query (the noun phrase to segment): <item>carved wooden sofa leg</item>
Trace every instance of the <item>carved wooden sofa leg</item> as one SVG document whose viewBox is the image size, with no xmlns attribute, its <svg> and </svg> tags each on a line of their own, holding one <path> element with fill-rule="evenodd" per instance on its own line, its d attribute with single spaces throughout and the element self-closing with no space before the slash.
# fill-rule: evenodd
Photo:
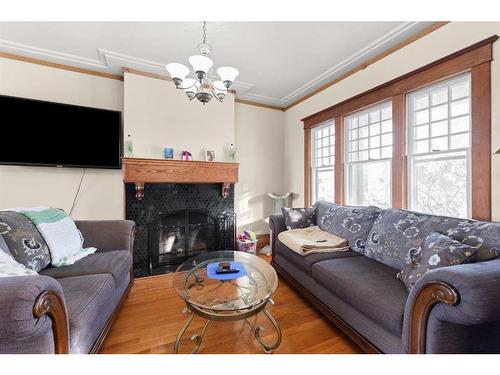
<svg viewBox="0 0 500 375">
<path fill-rule="evenodd" d="M 409 345 L 409 353 L 414 354 L 426 354 L 427 325 L 430 313 L 435 304 L 440 303 L 445 303 L 449 305 L 456 305 L 459 301 L 459 295 L 455 289 L 447 283 L 441 282 L 429 282 L 422 287 L 417 293 L 413 302 L 410 312 Z"/>
<path fill-rule="evenodd" d="M 67 315 L 64 301 L 56 292 L 49 290 L 40 294 L 35 301 L 33 308 L 33 313 L 36 318 L 40 318 L 45 315 L 48 315 L 52 322 L 52 328 L 54 336 L 54 345 L 56 354 L 69 354 L 69 328 Z"/>
</svg>

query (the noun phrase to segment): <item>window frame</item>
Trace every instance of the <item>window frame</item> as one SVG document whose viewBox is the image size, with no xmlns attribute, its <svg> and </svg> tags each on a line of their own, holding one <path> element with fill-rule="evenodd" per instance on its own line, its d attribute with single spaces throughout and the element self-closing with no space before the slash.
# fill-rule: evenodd
<svg viewBox="0 0 500 375">
<path fill-rule="evenodd" d="M 471 218 L 479 220 L 491 220 L 491 165 L 492 161 L 491 140 L 491 64 L 493 57 L 493 44 L 499 37 L 494 35 L 424 66 L 308 116 L 302 119 L 304 132 L 304 205 L 309 206 L 311 201 L 310 174 L 310 149 L 311 129 L 327 120 L 336 119 L 335 201 L 340 204 L 344 203 L 344 145 L 343 117 L 365 107 L 388 100 L 392 100 L 393 116 L 393 132 L 392 207 L 407 209 L 407 192 L 406 119 L 406 108 L 405 97 L 408 93 L 469 71 L 471 75 L 470 91 L 471 119 L 470 137 L 471 141 L 471 182 L 472 186 L 471 201 Z"/>
<path fill-rule="evenodd" d="M 312 128 L 310 144 L 311 143 L 310 167 L 311 173 L 311 203 L 315 203 L 318 197 L 317 184 L 318 170 L 326 171 L 330 170 L 333 174 L 333 185 L 332 187 L 333 201 L 335 201 L 335 174 L 336 174 L 335 170 L 336 164 L 335 165 L 336 149 L 336 128 L 335 119 L 326 121 L 313 129 Z M 333 129 L 333 136 L 334 152 L 333 154 L 329 153 L 327 157 L 331 159 L 333 155 L 334 162 L 332 165 L 320 167 L 316 165 L 317 160 L 316 153 L 317 150 L 316 145 L 316 140 L 315 133 L 323 129 L 330 127 Z M 321 137 L 322 140 L 326 137 Z M 326 147 L 331 147 L 331 142 L 330 145 Z M 331 134 L 327 137 L 331 137 Z"/>
<path fill-rule="evenodd" d="M 472 110 L 472 76 L 470 71 L 451 77 L 438 82 L 429 84 L 422 88 L 406 93 L 405 97 L 406 111 L 406 135 L 407 139 L 406 150 L 406 166 L 407 170 L 406 191 L 407 209 L 412 210 L 414 196 L 412 193 L 417 183 L 413 177 L 413 170 L 416 161 L 427 157 L 431 158 L 435 157 L 435 160 L 457 160 L 465 158 L 467 167 L 467 189 L 466 194 L 467 198 L 466 207 L 467 207 L 466 218 L 472 218 Z M 457 118 L 463 117 L 466 115 L 451 116 L 451 103 L 462 100 L 465 98 L 469 99 L 469 107 L 468 111 L 469 123 L 468 131 L 464 131 L 455 133 L 451 133 L 451 120 Z M 414 104 L 410 97 L 427 94 L 429 98 L 429 103 L 427 108 L 429 112 L 429 119 L 427 123 L 418 125 L 413 124 Z M 414 128 L 426 125 L 430 128 L 428 136 L 417 140 L 428 140 L 428 152 L 422 153 L 414 153 Z M 459 82 L 464 82 L 465 76 L 469 85 L 469 91 L 467 96 L 452 100 L 450 87 Z M 450 149 L 451 137 L 459 134 L 469 134 L 469 146 L 455 149 Z M 432 108 L 440 106 L 446 103 L 447 105 L 448 113 L 447 117 L 433 122 L 431 116 Z M 431 93 L 439 90 L 447 87 L 447 101 L 436 105 L 432 105 L 431 100 Z M 432 124 L 438 122 L 447 120 L 447 131 L 446 135 L 432 136 Z M 444 137 L 447 136 L 447 150 L 438 150 L 434 151 L 430 148 L 432 139 Z M 450 156 L 450 154 L 464 154 L 464 156 Z M 431 212 L 427 214 L 441 215 L 438 213 L 433 213 Z"/>
<path fill-rule="evenodd" d="M 389 207 L 392 207 L 392 173 L 393 157 L 394 141 L 392 100 L 389 99 L 361 109 L 344 116 L 343 120 L 344 124 L 344 191 L 349 192 L 349 168 L 352 165 L 365 165 L 389 161 L 389 171 L 390 169 L 389 182 L 390 189 L 389 196 Z M 366 114 L 369 116 L 369 113 L 378 110 L 380 113 L 378 124 L 380 124 L 380 131 L 378 134 L 380 141 L 379 146 L 372 148 L 375 149 L 379 149 L 381 154 L 383 147 L 390 147 L 388 146 L 382 146 L 382 142 L 381 139 L 382 135 L 391 134 L 393 138 L 390 145 L 391 149 L 391 156 L 389 157 L 374 159 L 370 158 L 370 152 L 372 149 L 370 145 L 370 125 L 376 124 L 377 122 L 370 123 L 369 118 L 367 124 L 362 126 L 368 128 L 368 136 L 355 139 L 357 142 L 364 139 L 368 139 L 368 149 L 365 150 L 368 152 L 368 159 L 364 160 L 350 161 L 350 151 L 349 149 L 351 141 L 350 137 L 349 120 L 354 117 L 360 118 Z M 391 106 L 391 117 L 388 119 L 382 120 L 382 109 L 388 106 Z M 382 122 L 389 120 L 391 120 L 391 132 L 382 132 Z M 348 201 L 349 193 L 347 193 L 344 198 L 346 204 L 353 204 Z M 358 122 L 357 128 L 358 132 L 360 127 Z M 358 154 L 360 151 L 358 142 Z"/>
</svg>

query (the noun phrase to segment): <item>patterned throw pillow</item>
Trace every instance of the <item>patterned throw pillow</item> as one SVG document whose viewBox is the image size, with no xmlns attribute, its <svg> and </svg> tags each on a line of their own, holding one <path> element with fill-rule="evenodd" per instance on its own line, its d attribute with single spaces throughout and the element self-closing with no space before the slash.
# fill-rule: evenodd
<svg viewBox="0 0 500 375">
<path fill-rule="evenodd" d="M 392 208 L 382 210 L 379 217 L 374 223 L 368 239 L 364 255 L 376 260 L 398 270 L 402 270 L 406 265 L 411 263 L 411 257 L 421 246 L 425 238 L 432 232 L 438 232 L 446 235 L 459 242 L 473 246 L 480 245 L 477 256 L 476 261 L 485 261 L 500 255 L 500 223 L 475 221 L 474 220 L 432 215 Z"/>
<path fill-rule="evenodd" d="M 34 271 L 38 272 L 48 266 L 51 262 L 51 256 L 47 245 L 44 239 L 30 220 L 23 215 L 15 212 L 6 211 L 0 213 L 0 233 L 5 241 L 14 259 L 19 263 Z"/>
<path fill-rule="evenodd" d="M 421 246 L 412 256 L 411 263 L 405 266 L 405 268 L 397 275 L 399 279 L 403 281 L 409 292 L 418 280 L 424 275 L 434 269 L 466 263 L 470 263 L 474 261 L 478 251 L 478 247 L 471 246 L 457 241 L 447 236 L 437 232 L 431 232 L 424 240 Z"/>
<path fill-rule="evenodd" d="M 282 212 L 284 217 L 285 223 L 287 230 L 293 229 L 310 227 L 315 225 L 315 207 L 305 208 L 301 208 L 295 209 L 282 207 Z"/>
<path fill-rule="evenodd" d="M 469 220 L 462 220 L 458 225 L 447 230 L 446 234 L 451 237 L 459 241 L 479 248 L 475 261 L 485 261 L 493 259 L 500 255 L 500 223 L 496 222 L 488 222 Z"/>
<path fill-rule="evenodd" d="M 317 223 L 321 230 L 326 231 L 340 237 L 348 240 L 351 249 L 359 253 L 364 254 L 366 241 L 369 233 L 372 228 L 374 221 L 379 217 L 380 209 L 374 206 L 346 206 L 324 201 L 320 201 L 316 203 L 316 211 Z"/>
</svg>

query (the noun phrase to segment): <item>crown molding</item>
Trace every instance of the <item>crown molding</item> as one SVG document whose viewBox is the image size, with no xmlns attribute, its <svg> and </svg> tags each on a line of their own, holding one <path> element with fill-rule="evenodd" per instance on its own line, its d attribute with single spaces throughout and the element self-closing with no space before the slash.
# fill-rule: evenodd
<svg viewBox="0 0 500 375">
<path fill-rule="evenodd" d="M 239 98 L 243 100 L 251 101 L 264 103 L 273 106 L 277 106 L 283 108 L 284 108 L 283 101 L 280 99 L 262 95 L 258 94 L 254 94 L 250 92 L 245 92 L 247 93 L 240 93 Z"/>
<path fill-rule="evenodd" d="M 339 82 L 364 69 L 397 51 L 426 36 L 427 35 L 450 23 L 450 21 L 439 21 L 418 33 L 411 36 L 400 43 L 386 50 L 355 67 L 313 91 L 303 96 L 299 99 L 284 107 L 287 110 L 297 105 L 311 97 L 321 92 Z"/>
<path fill-rule="evenodd" d="M 107 70 L 107 66 L 100 60 L 86 58 L 79 56 L 60 52 L 36 47 L 6 40 L 0 38 L 0 46 L 1 52 L 44 61 L 70 65 L 76 67 L 97 70 L 109 73 Z"/>
<path fill-rule="evenodd" d="M 171 78 L 164 74 L 159 74 L 151 73 L 130 68 L 124 66 L 123 73 L 127 73 L 132 74 L 139 75 L 155 79 L 163 80 L 172 82 Z M 284 107 L 275 106 L 258 102 L 251 101 L 238 99 L 236 97 L 235 102 L 237 103 L 270 109 L 284 111 Z M 235 94 L 237 92 L 232 89 L 228 92 Z"/>
<path fill-rule="evenodd" d="M 163 74 L 152 73 L 150 72 L 140 70 L 127 67 L 123 67 L 122 69 L 123 73 L 127 73 L 139 75 L 151 78 L 169 81 L 171 82 L 172 80 L 169 76 L 163 73 Z M 235 82 L 235 84 L 233 84 L 229 90 L 229 93 L 235 94 L 238 92 L 237 88 L 239 87 L 243 87 L 240 83 L 238 86 Z M 194 76 L 191 78 L 195 78 Z"/>
<path fill-rule="evenodd" d="M 321 74 L 283 98 L 276 98 L 250 93 L 239 96 L 239 99 L 263 102 L 276 106 L 281 107 L 287 110 L 312 96 L 337 83 L 355 73 L 366 68 L 377 61 L 442 27 L 450 22 L 446 21 L 444 22 L 437 22 L 425 29 L 407 38 L 402 42 L 372 57 L 367 59 L 373 52 L 400 35 L 406 33 L 417 26 L 421 22 L 406 22 L 373 42 Z M 318 86 L 321 82 L 325 82 L 328 78 L 332 79 L 321 86 L 311 91 L 311 89 Z"/>
<path fill-rule="evenodd" d="M 363 69 L 385 57 L 447 24 L 449 22 L 438 22 L 418 33 L 411 36 L 404 41 L 367 60 L 366 58 L 395 38 L 417 26 L 420 22 L 406 22 L 404 23 L 316 77 L 292 92 L 283 98 L 278 98 L 252 93 L 253 84 L 245 82 L 237 81 L 233 84 L 233 88 L 236 92 L 238 102 L 245 104 L 256 105 L 279 110 L 287 110 L 303 101 Z M 126 70 L 143 73 L 159 79 L 168 79 L 165 68 L 165 64 L 100 48 L 97 49 L 99 59 L 91 59 L 0 39 L 0 57 L 8 58 L 107 78 L 123 80 L 123 71 Z M 320 83 L 331 80 L 319 87 Z"/>
<path fill-rule="evenodd" d="M 417 26 L 420 22 L 406 22 L 382 36 L 371 43 L 329 69 L 311 80 L 281 99 L 282 103 L 281 104 L 286 106 L 295 100 L 304 95 L 312 88 L 320 84 L 326 80 L 332 80 L 337 75 L 352 67 L 362 59 L 366 58 L 366 56 L 383 46 L 395 38 Z"/>
<path fill-rule="evenodd" d="M 56 63 L 44 60 L 37 59 L 3 52 L 0 52 L 0 58 L 5 58 L 13 60 L 20 61 L 33 64 L 40 65 L 63 70 L 105 78 L 123 81 L 122 75 L 118 75 L 107 73 L 95 70 L 86 69 L 64 64 Z"/>
<path fill-rule="evenodd" d="M 104 65 L 110 69 L 117 72 L 122 72 L 123 67 L 127 67 L 156 74 L 166 73 L 165 64 L 163 64 L 149 60 L 143 59 L 136 57 L 104 49 L 98 48 L 97 50 L 100 58 Z"/>
<path fill-rule="evenodd" d="M 249 100 L 235 99 L 236 104 L 237 103 L 254 106 L 264 108 L 270 109 L 274 110 L 285 111 L 284 107 L 279 106 L 275 106 L 258 102 L 250 101 Z"/>
<path fill-rule="evenodd" d="M 165 68 L 165 64 L 128 55 L 100 48 L 97 49 L 99 60 L 91 59 L 27 45 L 0 39 L 0 56 L 8 58 L 48 66 L 94 75 L 115 79 L 122 74 L 124 68 L 145 73 L 150 73 L 158 78 L 163 76 L 168 77 Z M 232 89 L 240 94 L 244 94 L 255 86 L 247 82 L 237 81 L 233 85 Z M 217 80 L 216 76 L 211 76 L 212 80 Z"/>
<path fill-rule="evenodd" d="M 112 70 L 121 72 L 126 70 L 138 74 L 146 75 L 149 73 L 151 78 L 152 77 L 171 80 L 165 68 L 165 64 L 132 56 L 119 53 L 112 51 L 98 48 L 98 52 L 100 57 L 106 64 Z M 252 84 L 240 81 L 235 81 L 231 88 L 239 94 L 244 94 L 255 86 Z M 209 78 L 213 81 L 218 80 L 217 76 L 211 74 Z M 195 78 L 194 76 L 190 78 Z"/>
</svg>

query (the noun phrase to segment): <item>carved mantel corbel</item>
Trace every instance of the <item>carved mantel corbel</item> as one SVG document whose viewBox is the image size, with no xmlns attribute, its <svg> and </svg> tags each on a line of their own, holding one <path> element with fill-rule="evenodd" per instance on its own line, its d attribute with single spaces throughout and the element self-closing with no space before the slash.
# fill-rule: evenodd
<svg viewBox="0 0 500 375">
<path fill-rule="evenodd" d="M 135 182 L 135 196 L 138 201 L 142 201 L 144 198 L 144 183 L 142 182 Z"/>
</svg>

